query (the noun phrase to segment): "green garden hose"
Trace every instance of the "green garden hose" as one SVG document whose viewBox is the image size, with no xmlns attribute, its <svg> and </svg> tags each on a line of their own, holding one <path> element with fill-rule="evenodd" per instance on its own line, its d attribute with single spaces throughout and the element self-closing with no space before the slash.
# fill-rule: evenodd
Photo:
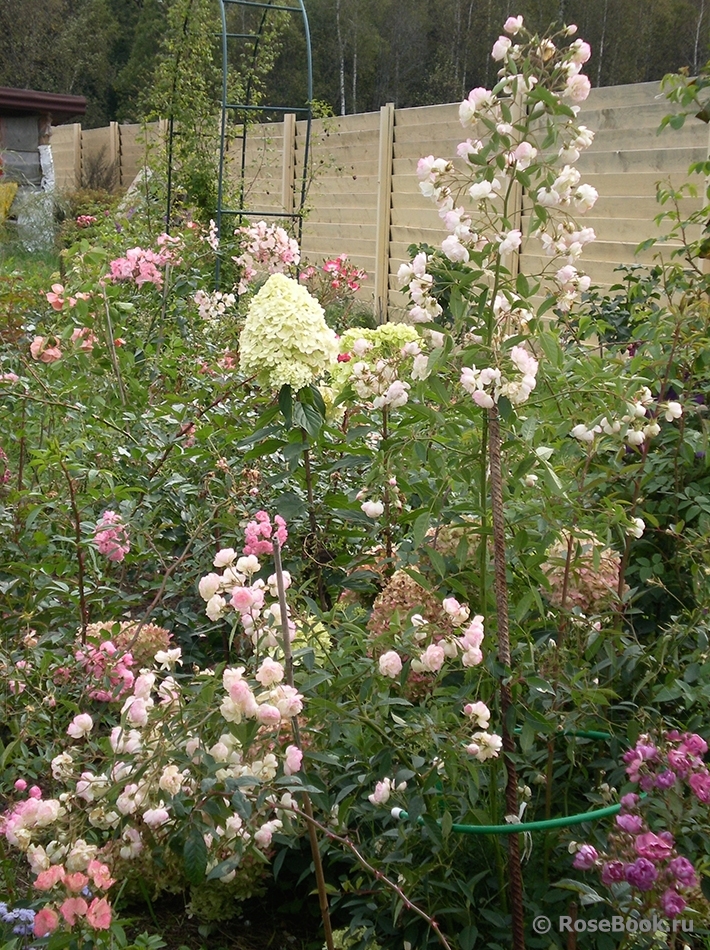
<svg viewBox="0 0 710 950">
<path fill-rule="evenodd" d="M 458 833 L 467 834 L 500 834 L 523 833 L 531 831 L 541 831 L 553 828 L 565 827 L 590 821 L 598 820 L 618 813 L 622 807 L 619 803 L 604 808 L 564 817 L 521 823 L 508 823 L 500 825 L 480 825 L 452 824 L 451 830 Z M 409 817 L 406 811 L 394 808 L 392 812 L 393 816 L 405 821 Z M 419 817 L 418 823 L 423 824 L 423 818 Z"/>
<path fill-rule="evenodd" d="M 617 814 L 621 809 L 621 804 L 614 804 L 600 809 L 557 818 L 526 822 L 514 822 L 497 825 L 473 825 L 453 823 L 451 830 L 458 833 L 471 835 L 484 834 L 502 834 L 525 833 L 535 831 L 543 831 L 554 828 L 566 827 L 590 821 L 594 821 Z M 608 740 L 614 737 L 610 733 L 592 730 L 570 730 L 560 734 L 584 738 L 602 740 Z M 408 820 L 408 812 L 395 807 L 392 811 L 393 817 L 402 820 Z M 424 824 L 424 818 L 418 817 L 418 824 Z"/>
</svg>

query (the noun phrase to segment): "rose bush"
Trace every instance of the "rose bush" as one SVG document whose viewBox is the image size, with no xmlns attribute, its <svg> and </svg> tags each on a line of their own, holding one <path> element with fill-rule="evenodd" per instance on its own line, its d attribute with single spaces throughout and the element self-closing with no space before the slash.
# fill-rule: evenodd
<svg viewBox="0 0 710 950">
<path fill-rule="evenodd" d="M 583 876 L 598 866 L 617 906 L 708 918 L 703 893 L 708 794 L 702 721 L 707 711 L 707 512 L 704 463 L 707 324 L 706 286 L 690 244 L 664 280 L 638 279 L 634 300 L 594 296 L 581 261 L 594 232 L 582 222 L 597 196 L 574 166 L 594 134 L 577 121 L 589 49 L 570 27 L 539 37 L 511 16 L 492 52 L 501 74 L 491 89 L 474 88 L 459 107 L 465 137 L 452 157 L 424 156 L 418 169 L 423 195 L 434 200 L 448 233 L 439 247 L 415 247 L 399 278 L 412 299 L 407 323 L 329 329 L 322 308 L 361 279 L 338 257 L 297 283 L 300 250 L 286 232 L 259 222 L 223 241 L 187 217 L 169 239 L 148 205 L 93 216 L 64 258 L 64 274 L 24 289 L 21 332 L 2 337 L 3 473 L 0 488 L 5 689 L 1 733 L 5 842 L 28 858 L 29 886 L 7 866 L 5 922 L 60 940 L 110 941 L 124 902 L 144 884 L 153 893 L 184 890 L 195 914 L 224 919 L 271 874 L 297 874 L 307 825 L 316 827 L 333 905 L 360 945 L 427 947 L 453 933 L 461 949 L 524 941 L 525 921 L 590 892 Z M 639 782 L 653 782 L 642 802 L 627 797 L 608 844 L 599 826 L 576 848 L 571 882 L 567 832 L 522 839 L 526 862 L 497 836 L 464 836 L 453 826 L 500 825 L 561 816 L 613 801 L 624 776 L 620 756 Z M 513 253 L 526 241 L 537 244 L 543 263 L 539 273 L 515 274 Z M 214 254 L 234 264 L 234 287 L 213 291 Z M 672 589 L 678 612 L 660 612 L 654 593 Z M 678 832 L 672 822 L 690 801 L 691 826 Z M 274 561 L 283 547 L 282 586 Z"/>
</svg>

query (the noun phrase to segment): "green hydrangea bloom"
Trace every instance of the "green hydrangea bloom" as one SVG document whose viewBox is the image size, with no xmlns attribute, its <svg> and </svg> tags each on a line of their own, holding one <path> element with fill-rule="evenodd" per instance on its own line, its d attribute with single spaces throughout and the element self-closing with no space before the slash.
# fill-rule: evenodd
<svg viewBox="0 0 710 950">
<path fill-rule="evenodd" d="M 326 325 L 323 309 L 315 298 L 295 280 L 278 273 L 271 276 L 251 301 L 243 330 L 240 337 L 240 368 L 247 376 L 256 375 L 261 384 L 275 390 L 287 384 L 296 392 L 309 385 L 336 361 L 339 349 L 335 332 Z"/>
</svg>

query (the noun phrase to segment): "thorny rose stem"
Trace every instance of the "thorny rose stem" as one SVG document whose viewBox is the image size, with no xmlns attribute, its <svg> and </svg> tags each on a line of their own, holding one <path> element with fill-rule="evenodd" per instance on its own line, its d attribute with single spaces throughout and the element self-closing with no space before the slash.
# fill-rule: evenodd
<svg viewBox="0 0 710 950">
<path fill-rule="evenodd" d="M 327 950 L 334 950 L 333 934 L 329 911 L 329 907 L 324 875 L 310 796 L 307 792 L 302 791 L 303 811 L 307 819 L 308 831 L 317 886 L 320 910 L 324 929 L 324 934 Z M 294 689 L 293 666 L 285 589 L 279 539 L 274 535 L 273 542 L 273 552 L 280 612 L 286 680 L 288 685 Z M 299 724 L 295 715 L 291 720 L 295 744 L 302 750 Z"/>
<path fill-rule="evenodd" d="M 508 594 L 506 573 L 505 530 L 502 488 L 501 445 L 500 426 L 497 408 L 495 404 L 488 412 L 491 506 L 493 523 L 495 592 L 498 642 L 498 661 L 509 671 L 511 665 L 509 626 Z M 513 950 L 525 950 L 523 892 L 519 838 L 515 833 L 508 836 L 508 857 L 509 889 L 512 925 Z M 500 692 L 503 748 L 505 755 L 507 778 L 505 793 L 508 816 L 518 816 L 517 772 L 512 756 L 515 750 L 515 741 L 508 722 L 508 713 L 512 706 L 511 688 L 506 678 L 500 683 Z"/>
</svg>

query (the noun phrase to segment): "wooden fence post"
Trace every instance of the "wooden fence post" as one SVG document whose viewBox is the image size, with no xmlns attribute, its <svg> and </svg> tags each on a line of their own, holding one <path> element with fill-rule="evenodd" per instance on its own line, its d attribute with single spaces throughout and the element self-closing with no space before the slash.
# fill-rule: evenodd
<svg viewBox="0 0 710 950">
<path fill-rule="evenodd" d="M 73 161 L 74 189 L 78 191 L 82 186 L 83 169 L 82 164 L 82 127 L 80 123 L 73 123 L 72 127 L 73 135 Z"/>
<path fill-rule="evenodd" d="M 283 119 L 283 151 L 282 174 L 282 204 L 285 214 L 292 214 L 294 210 L 295 151 L 296 147 L 296 113 L 286 113 Z"/>
<path fill-rule="evenodd" d="M 393 103 L 388 103 L 380 109 L 377 210 L 374 288 L 374 314 L 380 324 L 388 320 L 389 270 L 389 256 L 392 190 L 392 171 L 395 109 Z"/>
<path fill-rule="evenodd" d="M 121 156 L 120 135 L 120 128 L 118 122 L 111 121 L 109 125 L 109 162 L 116 174 L 115 187 L 120 187 L 122 183 Z"/>
</svg>

